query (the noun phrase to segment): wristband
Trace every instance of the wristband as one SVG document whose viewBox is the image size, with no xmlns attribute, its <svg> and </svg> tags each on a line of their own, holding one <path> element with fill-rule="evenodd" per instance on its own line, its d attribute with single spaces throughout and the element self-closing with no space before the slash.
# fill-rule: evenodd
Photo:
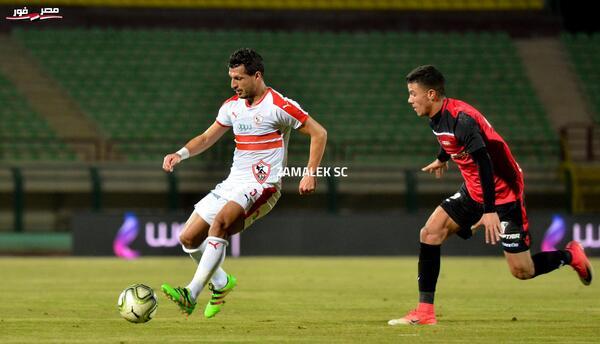
<svg viewBox="0 0 600 344">
<path fill-rule="evenodd" d="M 185 160 L 185 159 L 189 158 L 190 154 L 188 149 L 185 147 L 182 148 L 175 153 L 181 156 L 181 160 Z"/>
</svg>

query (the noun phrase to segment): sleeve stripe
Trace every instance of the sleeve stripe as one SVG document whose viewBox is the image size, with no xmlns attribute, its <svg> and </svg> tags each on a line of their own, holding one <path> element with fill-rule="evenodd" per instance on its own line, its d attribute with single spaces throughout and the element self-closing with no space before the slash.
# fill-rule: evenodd
<svg viewBox="0 0 600 344">
<path fill-rule="evenodd" d="M 308 116 L 308 114 L 304 112 L 289 102 L 286 102 L 281 108 L 287 113 L 291 116 L 293 117 L 300 122 L 303 123 L 307 120 Z"/>
<path fill-rule="evenodd" d="M 226 125 L 217 120 L 215 120 L 217 124 L 218 124 L 223 127 L 233 127 L 230 125 Z"/>
</svg>

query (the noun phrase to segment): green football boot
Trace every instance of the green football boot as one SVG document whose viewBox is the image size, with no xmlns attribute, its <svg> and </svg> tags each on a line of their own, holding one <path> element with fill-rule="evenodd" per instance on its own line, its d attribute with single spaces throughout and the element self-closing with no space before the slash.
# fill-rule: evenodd
<svg viewBox="0 0 600 344">
<path fill-rule="evenodd" d="M 178 287 L 174 288 L 167 284 L 162 284 L 161 289 L 166 296 L 178 305 L 182 313 L 186 315 L 190 315 L 194 310 L 196 305 L 196 301 L 192 297 L 190 294 L 190 290 L 187 288 Z"/>
<path fill-rule="evenodd" d="M 209 282 L 209 288 L 212 292 L 211 298 L 207 304 L 203 315 L 207 318 L 211 318 L 221 311 L 222 306 L 226 303 L 224 299 L 227 294 L 232 291 L 237 284 L 236 278 L 232 275 L 227 276 L 228 281 L 226 285 L 221 289 L 215 289 L 213 284 Z"/>
</svg>

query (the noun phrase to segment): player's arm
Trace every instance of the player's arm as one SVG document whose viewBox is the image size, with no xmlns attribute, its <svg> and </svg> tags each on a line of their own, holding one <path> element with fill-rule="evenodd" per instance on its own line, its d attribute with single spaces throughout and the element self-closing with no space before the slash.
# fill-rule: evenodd
<svg viewBox="0 0 600 344">
<path fill-rule="evenodd" d="M 433 162 L 426 166 L 422 168 L 422 171 L 431 173 L 435 172 L 436 178 L 441 178 L 444 172 L 449 169 L 447 163 L 451 156 L 440 146 L 440 150 L 437 157 Z"/>
<path fill-rule="evenodd" d="M 486 148 L 485 147 L 477 150 L 471 154 L 472 159 L 477 163 L 481 185 L 483 191 L 484 205 L 483 204 L 484 213 L 479 223 L 485 227 L 486 235 L 486 243 L 494 244 L 500 240 L 500 235 L 501 231 L 500 224 L 500 220 L 495 207 L 495 187 L 492 163 Z"/>
<path fill-rule="evenodd" d="M 302 126 L 297 130 L 300 132 L 310 137 L 310 152 L 307 167 L 310 174 L 303 177 L 299 185 L 299 192 L 301 195 L 305 194 L 309 194 L 315 191 L 316 187 L 316 177 L 312 174 L 316 173 L 317 169 L 320 165 L 324 152 L 327 140 L 327 132 L 325 128 L 314 119 L 309 116 Z"/>
<path fill-rule="evenodd" d="M 172 172 L 175 165 L 176 165 L 183 160 L 201 153 L 205 151 L 213 145 L 228 131 L 230 127 L 224 126 L 215 121 L 204 133 L 195 137 L 186 143 L 184 147 L 177 152 L 166 155 L 163 161 L 163 171 Z"/>
<path fill-rule="evenodd" d="M 468 115 L 460 114 L 458 120 L 456 131 L 457 138 L 462 142 L 465 147 L 466 152 L 470 154 L 473 161 L 477 164 L 479 177 L 483 193 L 484 204 L 483 205 L 483 215 L 478 224 L 485 226 L 486 243 L 494 244 L 500 240 L 500 221 L 495 206 L 495 187 L 492 160 L 489 155 L 479 127 L 475 120 Z"/>
</svg>

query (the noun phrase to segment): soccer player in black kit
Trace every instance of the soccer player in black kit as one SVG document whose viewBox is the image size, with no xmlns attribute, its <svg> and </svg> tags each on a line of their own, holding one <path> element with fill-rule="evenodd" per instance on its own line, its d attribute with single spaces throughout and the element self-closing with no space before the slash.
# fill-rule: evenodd
<svg viewBox="0 0 600 344">
<path fill-rule="evenodd" d="M 501 242 L 510 271 L 518 279 L 527 280 L 552 271 L 564 265 L 571 265 L 584 285 L 589 285 L 592 280 L 592 267 L 580 244 L 575 241 L 569 242 L 564 250 L 538 253 L 532 256 L 529 251 L 530 237 L 524 203 L 524 188 L 523 173 L 513 157 L 507 144 L 478 110 L 463 101 L 446 97 L 444 88 L 445 78 L 433 65 L 419 66 L 409 73 L 406 78 L 409 94 L 408 102 L 419 117 L 428 117 L 430 126 L 440 145 L 440 150 L 436 160 L 421 170 L 435 174 L 439 179 L 447 168 L 447 162 L 452 159 L 462 174 L 464 181 L 457 193 L 446 199 L 435 209 L 420 232 L 420 249 L 418 269 L 419 302 L 417 307 L 402 318 L 390 320 L 389 325 L 411 324 L 416 325 L 432 325 L 437 323 L 434 308 L 434 295 L 440 268 L 440 246 L 450 235 L 455 234 L 464 239 L 470 238 L 475 228 L 481 226 L 485 227 L 485 239 L 488 244 Z"/>
</svg>

